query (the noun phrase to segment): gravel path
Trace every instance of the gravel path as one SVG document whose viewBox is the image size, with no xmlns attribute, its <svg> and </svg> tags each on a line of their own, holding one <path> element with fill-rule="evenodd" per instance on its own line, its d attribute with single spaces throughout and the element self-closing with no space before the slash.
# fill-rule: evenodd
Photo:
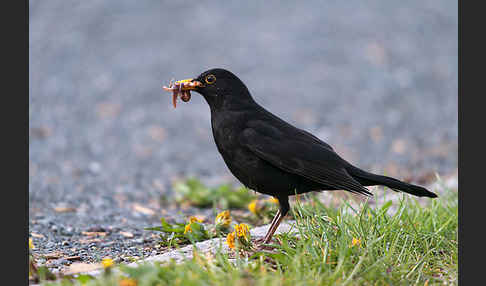
<svg viewBox="0 0 486 286">
<path fill-rule="evenodd" d="M 217 152 L 211 135 L 209 109 L 201 97 L 194 93 L 189 103 L 181 103 L 174 111 L 169 97 L 160 88 L 172 78 L 187 78 L 213 67 L 229 68 L 244 81 L 258 102 L 290 122 L 315 134 L 332 145 L 345 158 L 363 168 L 424 182 L 435 172 L 445 175 L 457 170 L 457 31 L 457 3 L 453 1 L 408 1 L 404 2 L 372 1 L 310 1 L 300 7 L 266 0 L 265 4 L 213 3 L 182 4 L 178 1 L 29 1 L 29 231 L 34 240 L 37 254 L 63 254 L 47 261 L 54 270 L 75 261 L 97 261 L 106 255 L 129 261 L 134 257 L 159 253 L 164 250 L 154 248 L 153 234 L 142 229 L 156 224 L 161 216 L 174 216 L 208 212 L 190 209 L 178 214 L 178 209 L 160 203 L 161 198 L 170 198 L 172 181 L 194 175 L 211 185 L 235 181 Z"/>
</svg>

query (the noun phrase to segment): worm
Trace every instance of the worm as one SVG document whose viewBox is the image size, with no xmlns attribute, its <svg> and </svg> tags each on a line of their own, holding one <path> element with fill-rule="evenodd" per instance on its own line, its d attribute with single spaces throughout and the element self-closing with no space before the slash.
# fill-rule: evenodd
<svg viewBox="0 0 486 286">
<path fill-rule="evenodd" d="M 190 90 L 182 90 L 185 84 L 184 82 L 174 82 L 171 80 L 168 87 L 164 86 L 162 88 L 168 91 L 172 91 L 172 102 L 175 109 L 177 105 L 177 99 L 179 95 L 183 101 L 187 102 L 191 99 L 191 95 Z"/>
</svg>

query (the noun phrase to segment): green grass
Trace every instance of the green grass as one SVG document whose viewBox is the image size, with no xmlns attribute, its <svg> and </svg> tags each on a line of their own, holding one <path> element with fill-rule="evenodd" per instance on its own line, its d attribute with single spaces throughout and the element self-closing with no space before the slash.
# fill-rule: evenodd
<svg viewBox="0 0 486 286">
<path fill-rule="evenodd" d="M 207 207 L 217 207 L 221 209 L 236 208 L 246 208 L 247 206 L 252 200 L 257 198 L 253 191 L 251 191 L 244 187 L 234 188 L 228 184 L 224 184 L 217 187 L 211 188 L 206 186 L 196 178 L 190 178 L 186 180 L 177 182 L 173 185 L 174 193 L 174 199 L 177 204 L 187 204 L 202 208 Z"/>
<path fill-rule="evenodd" d="M 458 259 L 457 231 L 458 227 L 458 199 L 456 190 L 443 190 L 439 198 L 429 201 L 426 206 L 422 206 L 413 198 L 404 194 L 398 203 L 380 199 L 379 205 L 371 207 L 365 203 L 356 208 L 344 203 L 339 209 L 329 208 L 316 200 L 305 203 L 294 203 L 293 210 L 297 223 L 293 234 L 284 234 L 276 236 L 281 244 L 276 244 L 274 251 L 258 252 L 249 257 L 241 256 L 231 259 L 229 254 L 220 252 L 209 258 L 202 254 L 181 264 L 168 263 L 164 264 L 143 264 L 135 269 L 120 265 L 121 274 L 104 275 L 97 278 L 83 277 L 84 284 L 75 279 L 46 283 L 45 285 L 118 285 L 121 277 L 129 277 L 136 280 L 138 286 L 153 285 L 323 285 L 457 285 Z M 353 239 L 361 241 L 352 247 Z M 395 212 L 388 212 L 393 208 Z"/>
</svg>

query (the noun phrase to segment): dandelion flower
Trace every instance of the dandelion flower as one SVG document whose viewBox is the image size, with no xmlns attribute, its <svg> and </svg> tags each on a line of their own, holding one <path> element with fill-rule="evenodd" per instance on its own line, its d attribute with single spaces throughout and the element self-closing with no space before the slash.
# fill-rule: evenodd
<svg viewBox="0 0 486 286">
<path fill-rule="evenodd" d="M 192 232 L 191 223 L 187 224 L 185 227 L 184 234 L 186 234 L 188 232 Z"/>
<path fill-rule="evenodd" d="M 101 263 L 102 263 L 102 264 L 105 269 L 108 268 L 112 267 L 114 264 L 113 260 L 110 258 L 104 258 Z"/>
<path fill-rule="evenodd" d="M 35 249 L 35 246 L 34 246 L 32 238 L 29 238 L 29 249 Z"/>
<path fill-rule="evenodd" d="M 232 220 L 230 214 L 229 210 L 227 210 L 220 213 L 216 216 L 215 223 L 217 225 L 225 226 L 229 226 L 230 225 Z"/>
<path fill-rule="evenodd" d="M 257 200 L 253 200 L 249 203 L 251 204 L 248 204 L 248 208 L 253 214 L 257 214 Z"/>
<path fill-rule="evenodd" d="M 235 247 L 235 238 L 236 234 L 234 230 L 233 232 L 229 233 L 227 236 L 226 242 L 229 247 L 229 248 L 234 249 Z"/>
<path fill-rule="evenodd" d="M 131 278 L 125 278 L 119 281 L 119 286 L 137 286 L 137 281 Z"/>
<path fill-rule="evenodd" d="M 194 216 L 191 216 L 189 219 L 189 223 L 192 223 L 196 222 L 201 223 L 203 222 L 203 220 Z"/>
<path fill-rule="evenodd" d="M 241 223 L 243 224 L 235 225 L 235 230 L 238 237 L 243 237 L 248 239 L 250 233 L 249 232 L 249 228 L 247 224 Z"/>
<path fill-rule="evenodd" d="M 360 248 L 361 246 L 361 239 L 358 239 L 354 237 L 353 238 L 351 247 L 355 247 L 353 246 L 358 245 Z"/>
</svg>

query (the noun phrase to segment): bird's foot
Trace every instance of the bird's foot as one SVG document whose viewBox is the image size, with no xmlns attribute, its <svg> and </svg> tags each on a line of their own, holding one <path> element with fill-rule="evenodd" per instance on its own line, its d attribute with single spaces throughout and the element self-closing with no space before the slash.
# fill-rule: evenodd
<svg viewBox="0 0 486 286">
<path fill-rule="evenodd" d="M 265 250 L 272 250 L 275 248 L 271 246 L 268 244 L 272 243 L 272 240 L 265 242 L 265 238 L 258 238 L 260 239 L 256 239 L 253 243 L 254 245 L 254 249 L 258 251 Z"/>
</svg>

